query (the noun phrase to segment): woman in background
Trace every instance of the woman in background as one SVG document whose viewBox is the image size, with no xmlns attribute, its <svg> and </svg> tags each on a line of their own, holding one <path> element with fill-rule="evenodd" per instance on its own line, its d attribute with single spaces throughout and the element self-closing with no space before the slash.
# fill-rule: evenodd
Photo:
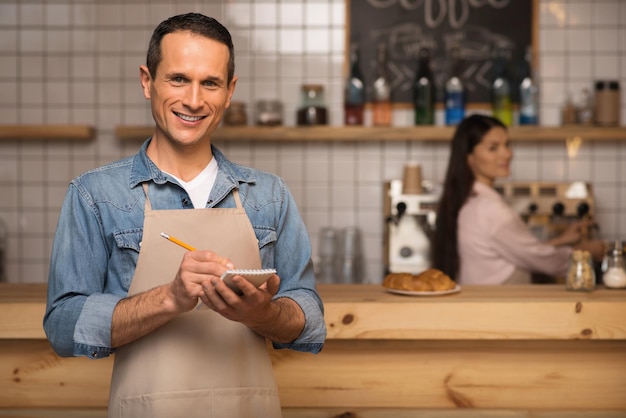
<svg viewBox="0 0 626 418">
<path fill-rule="evenodd" d="M 471 115 L 459 123 L 452 140 L 452 147 L 441 199 L 439 205 L 432 247 L 432 267 L 443 271 L 459 283 L 468 284 L 513 284 L 530 283 L 531 271 L 564 278 L 573 246 L 589 251 L 596 260 L 602 260 L 605 245 L 599 240 L 580 242 L 582 229 L 590 226 L 590 221 L 583 221 L 572 224 L 563 234 L 547 242 L 541 242 L 533 235 L 521 218 L 504 200 L 494 188 L 495 179 L 509 177 L 512 152 L 505 124 L 492 117 L 481 115 Z"/>
</svg>

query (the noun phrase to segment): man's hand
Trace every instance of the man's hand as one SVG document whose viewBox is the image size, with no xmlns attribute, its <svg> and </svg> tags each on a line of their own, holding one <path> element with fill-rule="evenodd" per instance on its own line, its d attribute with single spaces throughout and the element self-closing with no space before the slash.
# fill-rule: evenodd
<svg viewBox="0 0 626 418">
<path fill-rule="evenodd" d="M 200 297 L 204 297 L 203 283 L 209 283 L 214 279 L 218 279 L 228 269 L 235 268 L 229 260 L 210 251 L 191 251 L 184 254 L 178 271 L 172 282 L 123 299 L 117 304 L 113 313 L 111 332 L 111 345 L 115 348 L 133 341 L 153 331 L 169 321 L 176 316 L 192 309 L 196 306 Z"/>
<path fill-rule="evenodd" d="M 203 284 L 205 294 L 201 299 L 208 307 L 228 319 L 242 323 L 261 335 L 277 342 L 287 343 L 296 339 L 304 327 L 304 315 L 300 307 L 293 300 L 286 297 L 273 300 L 274 295 L 279 291 L 280 279 L 278 275 L 274 275 L 258 288 L 241 276 L 235 276 L 232 281 L 242 290 L 243 295 L 239 296 L 218 278 L 214 278 L 209 282 Z"/>
<path fill-rule="evenodd" d="M 184 254 L 180 267 L 176 276 L 169 286 L 174 306 L 180 312 L 185 312 L 194 308 L 197 304 L 199 298 L 206 302 L 203 298 L 205 295 L 202 284 L 217 279 L 217 281 L 226 270 L 234 268 L 233 262 L 210 251 L 191 251 Z"/>
</svg>

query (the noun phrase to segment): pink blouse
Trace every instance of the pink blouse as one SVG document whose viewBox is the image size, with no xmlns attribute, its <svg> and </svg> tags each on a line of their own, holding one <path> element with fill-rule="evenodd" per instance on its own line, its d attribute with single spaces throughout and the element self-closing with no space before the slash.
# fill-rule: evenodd
<svg viewBox="0 0 626 418">
<path fill-rule="evenodd" d="M 458 247 L 460 259 L 460 269 L 458 281 L 464 284 L 501 284 L 513 273 L 516 268 L 530 272 L 539 272 L 554 276 L 565 276 L 572 247 L 556 247 L 539 241 L 530 231 L 519 215 L 506 203 L 496 190 L 480 182 L 474 182 L 473 193 L 461 209 L 458 218 Z"/>
</svg>

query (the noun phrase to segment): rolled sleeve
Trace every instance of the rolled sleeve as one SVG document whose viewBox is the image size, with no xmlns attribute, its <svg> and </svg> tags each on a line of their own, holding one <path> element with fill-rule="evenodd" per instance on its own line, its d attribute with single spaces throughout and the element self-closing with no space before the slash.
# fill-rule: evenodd
<svg viewBox="0 0 626 418">
<path fill-rule="evenodd" d="M 309 352 L 316 354 L 320 352 L 323 347 L 326 336 L 326 329 L 321 301 L 317 296 L 305 291 L 291 291 L 279 296 L 278 298 L 286 297 L 291 299 L 299 305 L 303 312 L 305 317 L 305 325 L 303 331 L 297 339 L 290 343 L 272 343 L 274 348 L 279 349 L 287 348 L 298 351 Z"/>
<path fill-rule="evenodd" d="M 112 352 L 110 347 L 111 335 L 111 322 L 114 309 L 117 304 L 122 298 L 118 296 L 110 294 L 95 294 L 88 297 L 84 305 L 76 325 L 73 338 L 74 342 L 74 356 L 87 356 L 93 358 L 99 358 L 109 356 Z"/>
</svg>

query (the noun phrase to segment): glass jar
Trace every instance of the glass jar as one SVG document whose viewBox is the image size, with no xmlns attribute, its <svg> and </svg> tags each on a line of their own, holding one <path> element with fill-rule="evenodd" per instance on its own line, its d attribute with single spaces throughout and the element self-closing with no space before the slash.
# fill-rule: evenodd
<svg viewBox="0 0 626 418">
<path fill-rule="evenodd" d="M 277 126 L 282 124 L 283 113 L 283 109 L 281 101 L 276 100 L 259 100 L 256 105 L 256 124 L 259 126 Z"/>
<path fill-rule="evenodd" d="M 246 104 L 242 102 L 231 102 L 229 107 L 226 111 L 224 117 L 224 124 L 232 126 L 237 126 L 246 125 L 247 121 Z"/>
<path fill-rule="evenodd" d="M 608 288 L 626 288 L 626 273 L 624 269 L 623 250 L 623 245 L 621 241 L 616 241 L 610 247 L 605 256 L 602 264 L 603 280 L 604 285 Z"/>
<path fill-rule="evenodd" d="M 566 287 L 568 290 L 583 291 L 591 291 L 595 289 L 595 284 L 596 280 L 595 273 L 592 262 L 591 255 L 588 251 L 582 250 L 574 250 L 570 257 L 569 266 L 566 278 Z"/>
<path fill-rule="evenodd" d="M 327 125 L 327 110 L 325 105 L 324 90 L 322 85 L 311 84 L 301 85 L 301 97 L 300 106 L 297 112 L 297 124 L 301 126 L 312 125 Z"/>
</svg>

